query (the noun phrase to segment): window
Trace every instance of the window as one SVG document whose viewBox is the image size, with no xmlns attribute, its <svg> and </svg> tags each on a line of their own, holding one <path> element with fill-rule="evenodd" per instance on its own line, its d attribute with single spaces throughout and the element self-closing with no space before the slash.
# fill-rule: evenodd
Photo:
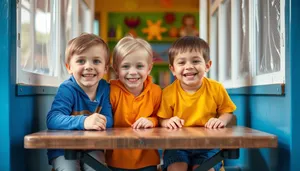
<svg viewBox="0 0 300 171">
<path fill-rule="evenodd" d="M 216 11 L 211 18 L 210 25 L 210 52 L 211 60 L 213 61 L 210 72 L 209 71 L 209 76 L 213 79 L 218 80 L 218 45 L 218 11 Z"/>
<path fill-rule="evenodd" d="M 219 80 L 223 82 L 226 81 L 231 80 L 231 49 L 231 1 L 228 0 L 221 4 L 219 9 L 218 26 L 219 27 L 218 32 L 218 39 L 219 44 L 218 49 L 218 65 L 217 67 L 219 68 L 218 75 Z"/>
<path fill-rule="evenodd" d="M 278 84 L 285 83 L 285 66 L 284 31 L 284 0 L 255 0 L 251 1 L 245 0 L 221 0 L 213 2 L 210 20 L 210 37 L 211 57 L 213 64 L 208 76 L 223 83 L 226 88 L 234 88 L 255 85 Z"/>
<path fill-rule="evenodd" d="M 66 0 L 62 1 L 58 0 L 22 0 L 18 2 L 17 11 L 17 30 L 18 34 L 17 65 L 17 78 L 16 83 L 19 84 L 53 86 L 57 86 L 65 79 L 69 76 L 64 65 L 64 53 L 67 42 L 72 38 L 78 35 L 82 32 L 92 32 L 92 24 L 93 18 L 90 10 L 87 2 L 93 2 L 92 0 L 88 1 L 78 0 Z M 81 15 L 74 15 L 79 13 Z M 83 23 L 80 26 L 79 23 Z"/>
</svg>

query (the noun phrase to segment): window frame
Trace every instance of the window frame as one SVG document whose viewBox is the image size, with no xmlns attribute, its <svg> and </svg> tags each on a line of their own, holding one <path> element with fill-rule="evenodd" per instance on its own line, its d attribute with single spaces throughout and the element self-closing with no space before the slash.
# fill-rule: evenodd
<svg viewBox="0 0 300 171">
<path fill-rule="evenodd" d="M 285 0 L 280 0 L 280 41 L 280 71 L 258 75 L 256 75 L 256 63 L 257 61 L 255 51 L 256 53 L 255 40 L 256 35 L 255 28 L 255 21 L 254 14 L 255 4 L 259 0 L 248 1 L 249 5 L 248 17 L 249 25 L 248 27 L 249 33 L 248 47 L 249 51 L 249 72 L 248 76 L 244 77 L 239 77 L 239 57 L 241 54 L 241 35 L 235 33 L 241 33 L 240 27 L 238 27 L 241 23 L 240 19 L 241 13 L 240 5 L 241 1 L 239 0 L 216 0 L 212 5 L 211 3 L 210 22 L 210 38 L 211 54 L 220 53 L 213 51 L 220 46 L 220 38 L 217 38 L 217 43 L 213 42 L 214 37 L 214 33 L 222 28 L 222 23 L 217 22 L 217 24 L 211 22 L 215 22 L 213 16 L 220 12 L 220 8 L 225 2 L 231 1 L 231 55 L 232 56 L 231 63 L 231 80 L 220 80 L 220 75 L 218 74 L 226 69 L 226 64 L 219 62 L 218 67 L 212 67 L 208 75 L 213 79 L 220 81 L 227 88 L 238 88 L 242 87 L 263 85 L 278 84 L 285 84 L 285 7 Z M 213 25 L 217 25 L 217 30 L 214 30 Z M 213 56 L 213 66 L 215 61 Z M 219 60 L 219 56 L 217 56 L 217 60 Z"/>
<path fill-rule="evenodd" d="M 62 70 L 64 68 L 60 67 L 63 66 L 61 58 L 64 58 L 64 53 L 65 49 L 61 49 L 61 18 L 60 19 L 61 11 L 60 6 L 61 0 L 49 0 L 51 5 L 55 5 L 56 12 L 51 11 L 55 18 L 55 30 L 54 34 L 50 34 L 52 41 L 54 38 L 54 42 L 50 44 L 50 46 L 55 45 L 54 51 L 52 56 L 56 57 L 55 62 L 55 68 L 53 76 L 48 75 L 41 73 L 37 73 L 23 70 L 20 62 L 21 52 L 21 20 L 22 0 L 17 3 L 17 35 L 17 50 L 16 55 L 17 53 L 16 68 L 16 85 L 39 86 L 43 86 L 58 87 L 66 78 L 66 76 L 61 76 Z M 78 28 L 78 29 L 72 29 L 71 32 L 72 38 L 78 36 L 79 34 L 77 31 L 79 28 L 78 27 L 78 12 L 79 3 L 85 3 L 90 12 L 90 24 L 87 28 L 90 30 L 85 32 L 93 33 L 93 29 L 92 24 L 93 26 L 94 16 L 93 14 L 94 10 L 94 0 L 69 0 L 72 6 L 72 28 Z M 37 0 L 29 0 L 30 6 L 29 12 L 31 20 L 30 22 L 31 27 L 30 28 L 30 34 L 33 35 L 35 31 L 34 20 L 32 20 L 35 17 L 34 12 L 35 11 L 34 6 Z M 31 53 L 31 57 L 34 57 L 34 48 Z M 33 44 L 35 43 L 33 37 L 30 43 Z"/>
<path fill-rule="evenodd" d="M 20 0 L 17 5 L 17 32 L 18 36 L 17 37 L 17 49 L 16 72 L 17 74 L 16 79 L 16 83 L 19 84 L 37 85 L 54 86 L 59 84 L 60 82 L 58 78 L 56 77 L 43 74 L 36 73 L 23 70 L 21 64 L 20 65 L 21 49 L 21 33 L 21 17 L 22 3 Z M 26 9 L 30 14 L 31 21 L 30 22 L 31 27 L 30 28 L 30 37 L 33 37 L 35 30 L 34 26 L 35 26 L 34 22 L 35 10 L 33 10 L 35 1 L 29 1 L 30 9 Z M 57 34 L 56 36 L 57 32 L 55 32 L 56 34 L 50 37 L 55 39 L 55 43 L 59 43 L 57 39 L 58 35 Z M 59 55 L 60 52 L 59 45 L 58 48 L 54 55 Z M 31 57 L 34 57 L 34 48 L 33 46 L 31 53 Z M 32 45 L 34 45 L 35 44 L 34 39 L 30 39 Z M 58 11 L 56 14 L 55 12 L 56 18 L 59 14 L 59 12 Z M 54 3 L 55 6 L 58 3 Z M 53 2 L 54 2 L 58 0 L 54 0 Z M 54 7 L 57 8 L 57 6 Z"/>
</svg>

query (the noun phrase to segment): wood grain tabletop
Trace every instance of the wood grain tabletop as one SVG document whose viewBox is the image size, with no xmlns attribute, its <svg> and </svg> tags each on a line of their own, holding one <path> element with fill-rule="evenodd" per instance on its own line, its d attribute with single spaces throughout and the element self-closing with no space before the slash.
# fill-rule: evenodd
<svg viewBox="0 0 300 171">
<path fill-rule="evenodd" d="M 276 135 L 274 135 L 246 127 L 234 126 L 229 128 L 215 129 L 207 129 L 203 127 L 186 127 L 174 130 L 165 128 L 140 129 L 124 128 L 111 128 L 104 131 L 89 131 L 67 130 L 46 130 L 24 136 L 24 147 L 27 149 L 132 149 L 136 148 L 143 149 L 201 149 L 222 148 L 226 149 L 247 148 L 275 148 L 278 144 Z"/>
</svg>

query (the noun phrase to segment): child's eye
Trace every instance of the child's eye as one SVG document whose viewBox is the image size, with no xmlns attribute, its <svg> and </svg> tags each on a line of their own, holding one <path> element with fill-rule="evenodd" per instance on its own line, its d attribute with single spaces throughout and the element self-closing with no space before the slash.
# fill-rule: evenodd
<svg viewBox="0 0 300 171">
<path fill-rule="evenodd" d="M 99 60 L 94 60 L 93 62 L 94 64 L 98 64 L 103 63 Z"/>
<path fill-rule="evenodd" d="M 185 62 L 183 61 L 179 61 L 178 64 L 181 65 L 185 64 Z"/>
<path fill-rule="evenodd" d="M 144 65 L 137 65 L 137 68 L 140 69 L 144 67 Z"/>
<path fill-rule="evenodd" d="M 85 62 L 85 60 L 83 59 L 78 59 L 80 60 L 75 61 L 80 64 L 84 64 Z"/>
<path fill-rule="evenodd" d="M 196 60 L 192 62 L 196 64 L 202 62 L 200 60 Z"/>
<path fill-rule="evenodd" d="M 129 65 L 124 65 L 122 66 L 121 67 L 121 68 L 126 69 L 130 68 L 129 67 Z"/>
</svg>

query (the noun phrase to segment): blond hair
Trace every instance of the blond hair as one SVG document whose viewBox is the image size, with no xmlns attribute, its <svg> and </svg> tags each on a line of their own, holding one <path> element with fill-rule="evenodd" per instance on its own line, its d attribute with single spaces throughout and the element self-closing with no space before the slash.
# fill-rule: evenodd
<svg viewBox="0 0 300 171">
<path fill-rule="evenodd" d="M 105 62 L 105 66 L 109 64 L 109 48 L 107 44 L 98 36 L 93 34 L 87 33 L 82 33 L 81 35 L 69 41 L 65 52 L 65 63 L 68 65 L 73 55 L 78 54 L 80 54 L 87 50 L 89 48 L 93 46 L 98 45 L 102 46 L 106 52 Z"/>
<path fill-rule="evenodd" d="M 113 51 L 113 67 L 115 71 L 117 71 L 119 65 L 126 56 L 137 50 L 145 50 L 148 54 L 149 55 L 148 57 L 149 63 L 151 63 L 153 59 L 153 52 L 150 44 L 146 41 L 140 38 L 135 38 L 130 35 L 123 37 L 119 42 L 118 42 Z"/>
<path fill-rule="evenodd" d="M 178 56 L 178 53 L 184 53 L 188 51 L 190 52 L 194 51 L 199 52 L 202 54 L 205 61 L 206 62 L 208 62 L 210 59 L 210 50 L 209 46 L 206 41 L 196 36 L 185 36 L 176 40 L 171 46 L 169 50 L 169 63 L 172 67 L 173 65 L 174 59 L 177 54 Z"/>
</svg>

